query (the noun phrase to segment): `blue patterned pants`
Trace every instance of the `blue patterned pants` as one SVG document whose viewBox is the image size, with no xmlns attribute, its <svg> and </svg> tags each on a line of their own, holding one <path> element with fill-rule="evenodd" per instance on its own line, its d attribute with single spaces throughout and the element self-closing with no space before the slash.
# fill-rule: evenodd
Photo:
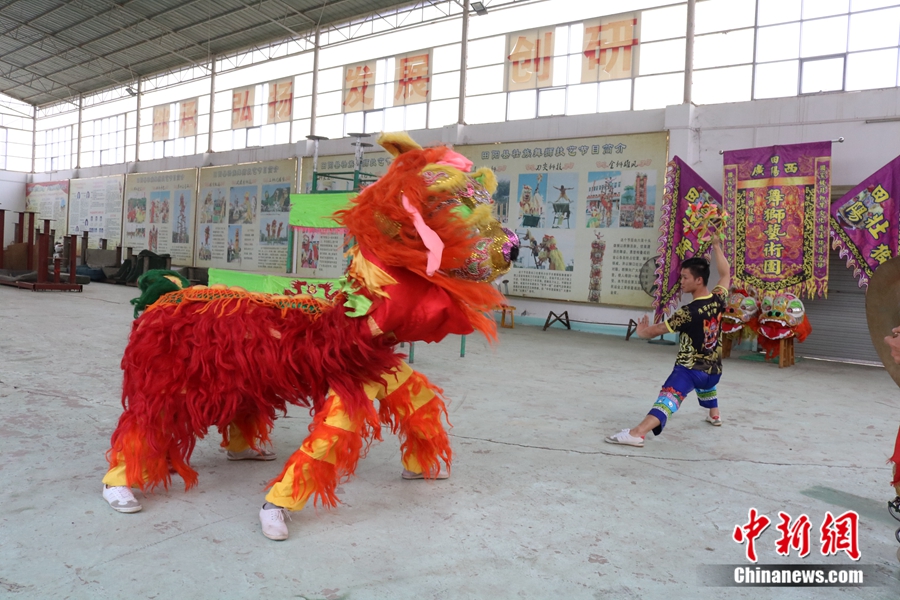
<svg viewBox="0 0 900 600">
<path fill-rule="evenodd" d="M 660 425 L 652 430 L 655 435 L 660 435 L 667 422 L 668 418 L 678 410 L 687 394 L 696 390 L 699 402 L 702 407 L 708 409 L 718 407 L 716 384 L 720 381 L 721 374 L 712 375 L 698 370 L 689 369 L 677 364 L 664 384 L 656 401 L 648 414 L 659 419 Z"/>
</svg>

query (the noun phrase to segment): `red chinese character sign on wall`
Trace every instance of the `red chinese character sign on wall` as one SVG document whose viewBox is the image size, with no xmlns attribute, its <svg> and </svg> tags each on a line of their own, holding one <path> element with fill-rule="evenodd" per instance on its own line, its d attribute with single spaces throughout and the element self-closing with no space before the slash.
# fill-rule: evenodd
<svg viewBox="0 0 900 600">
<path fill-rule="evenodd" d="M 395 58 L 395 77 L 393 106 L 399 106 L 427 102 L 430 88 L 430 58 L 427 52 L 419 52 L 411 55 L 399 56 Z"/>
<path fill-rule="evenodd" d="M 291 121 L 293 94 L 293 77 L 279 81 L 268 83 L 268 105 L 267 124 L 277 123 L 287 122 Z"/>
<path fill-rule="evenodd" d="M 255 86 L 242 87 L 232 90 L 232 129 L 244 128 L 253 126 L 254 122 Z"/>
<path fill-rule="evenodd" d="M 638 19 L 630 15 L 613 16 L 584 22 L 584 32 L 581 83 L 628 78 L 632 77 L 633 61 L 633 50 L 638 46 Z"/>
<path fill-rule="evenodd" d="M 164 105 L 153 107 L 153 118 L 152 141 L 159 141 L 169 139 L 170 104 L 166 104 Z"/>
<path fill-rule="evenodd" d="M 196 99 L 185 100 L 179 103 L 179 128 L 178 137 L 184 137 L 195 136 L 197 132 L 198 100 Z"/>
<path fill-rule="evenodd" d="M 507 41 L 508 54 L 507 59 L 507 91 L 513 91 L 548 87 L 552 85 L 552 64 L 554 33 L 553 29 L 544 29 L 509 34 Z"/>
<path fill-rule="evenodd" d="M 809 297 L 827 295 L 828 277 L 828 256 L 831 142 L 812 143 L 728 151 L 724 153 L 724 206 L 731 218 L 726 231 L 726 255 L 733 266 L 733 284 L 765 292 L 789 292 L 799 296 L 804 292 Z"/>
<path fill-rule="evenodd" d="M 881 264 L 900 254 L 900 203 L 895 197 L 900 191 L 900 157 L 897 157 L 854 188 L 831 206 L 831 235 L 840 253 L 859 280 L 859 286 L 866 286 L 875 269 Z"/>
<path fill-rule="evenodd" d="M 370 61 L 345 67 L 345 74 L 343 92 L 343 112 L 347 113 L 374 109 L 374 91 L 376 68 L 376 61 Z"/>
</svg>

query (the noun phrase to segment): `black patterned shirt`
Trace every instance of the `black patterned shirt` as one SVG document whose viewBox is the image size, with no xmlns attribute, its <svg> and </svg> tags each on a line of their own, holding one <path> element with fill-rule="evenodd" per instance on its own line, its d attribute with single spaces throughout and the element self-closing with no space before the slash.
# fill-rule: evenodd
<svg viewBox="0 0 900 600">
<path fill-rule="evenodd" d="M 710 295 L 695 299 L 675 312 L 666 322 L 667 329 L 673 333 L 678 332 L 680 345 L 675 364 L 714 375 L 722 373 L 720 337 L 722 316 L 727 302 L 727 289 L 717 285 Z"/>
</svg>

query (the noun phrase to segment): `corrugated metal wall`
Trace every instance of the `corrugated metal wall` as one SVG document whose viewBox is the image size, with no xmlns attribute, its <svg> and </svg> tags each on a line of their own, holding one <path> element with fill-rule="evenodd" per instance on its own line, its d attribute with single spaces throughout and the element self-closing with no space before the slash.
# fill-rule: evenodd
<svg viewBox="0 0 900 600">
<path fill-rule="evenodd" d="M 795 355 L 882 364 L 872 344 L 868 330 L 865 311 L 865 288 L 859 288 L 851 270 L 847 268 L 845 262 L 839 258 L 837 250 L 831 250 L 829 265 L 829 286 L 828 297 L 804 301 L 812 332 L 804 343 L 795 344 Z"/>
</svg>

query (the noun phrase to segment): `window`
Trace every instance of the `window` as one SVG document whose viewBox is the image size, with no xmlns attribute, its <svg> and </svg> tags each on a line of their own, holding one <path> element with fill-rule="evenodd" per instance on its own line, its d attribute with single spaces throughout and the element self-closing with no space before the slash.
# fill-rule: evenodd
<svg viewBox="0 0 900 600">
<path fill-rule="evenodd" d="M 33 145 L 34 137 L 33 133 L 35 108 L 30 105 L 10 97 L 0 94 L 0 169 L 15 171 L 28 172 L 32 171 Z"/>
<path fill-rule="evenodd" d="M 501 36 L 472 40 L 469 45 L 466 96 L 466 122 L 472 124 L 560 115 L 575 115 L 643 108 L 661 108 L 672 95 L 669 88 L 661 95 L 650 76 L 684 72 L 686 7 L 680 4 L 658 9 L 604 16 L 575 23 L 514 32 Z M 681 101 L 683 83 L 678 83 L 677 104 Z"/>
<path fill-rule="evenodd" d="M 303 139 L 309 134 L 311 127 L 313 53 L 306 50 L 290 55 L 286 45 L 275 58 L 264 60 L 254 52 L 236 56 L 228 61 L 229 69 L 223 73 L 217 73 L 213 104 L 211 147 L 213 151 L 224 151 L 252 147 L 294 143 Z M 288 43 L 294 50 L 298 49 L 294 43 Z M 198 144 L 206 139 L 200 134 Z M 253 59 L 248 67 L 245 60 Z M 199 107 L 202 115 L 204 106 Z"/>
<path fill-rule="evenodd" d="M 37 157 L 35 168 L 47 172 L 69 169 L 73 168 L 73 160 L 75 148 L 75 127 L 70 125 L 37 133 Z"/>
<path fill-rule="evenodd" d="M 209 95 L 205 95 L 141 109 L 141 145 L 140 160 L 146 160 L 203 153 L 207 148 L 207 135 L 209 124 Z"/>
<path fill-rule="evenodd" d="M 756 34 L 755 68 L 753 97 L 758 99 L 806 94 L 893 87 L 898 84 L 898 55 L 900 51 L 900 0 L 758 0 L 758 27 Z"/>
<path fill-rule="evenodd" d="M 83 123 L 82 132 L 81 164 L 82 168 L 125 162 L 125 150 L 126 114 L 120 114 Z"/>
<path fill-rule="evenodd" d="M 7 139 L 8 141 L 8 132 L 6 128 L 0 128 L 0 169 L 6 169 L 8 148 Z"/>
</svg>

